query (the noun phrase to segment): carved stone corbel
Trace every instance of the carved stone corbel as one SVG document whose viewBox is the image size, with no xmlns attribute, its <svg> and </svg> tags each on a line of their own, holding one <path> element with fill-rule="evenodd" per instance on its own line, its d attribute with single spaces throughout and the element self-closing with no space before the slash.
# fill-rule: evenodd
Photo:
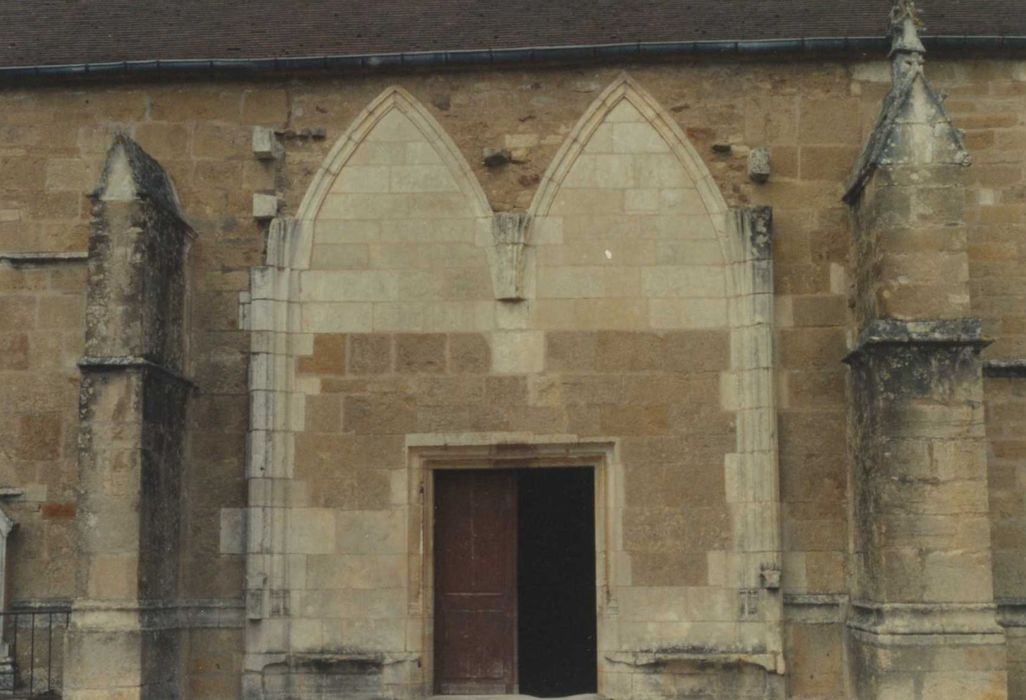
<svg viewBox="0 0 1026 700">
<path fill-rule="evenodd" d="M 529 214 L 520 212 L 515 213 L 503 212 L 495 215 L 492 226 L 495 249 L 495 255 L 492 273 L 496 299 L 502 301 L 520 301 L 524 299 L 524 284 L 525 250 L 529 218 Z"/>
</svg>

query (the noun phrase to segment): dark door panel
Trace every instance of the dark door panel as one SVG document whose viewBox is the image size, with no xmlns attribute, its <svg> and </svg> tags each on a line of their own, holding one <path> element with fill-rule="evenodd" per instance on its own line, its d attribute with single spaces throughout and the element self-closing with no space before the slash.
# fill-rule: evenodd
<svg viewBox="0 0 1026 700">
<path fill-rule="evenodd" d="M 435 671 L 435 691 L 442 694 L 493 694 L 514 693 L 516 684 L 515 636 L 516 632 L 517 488 L 516 473 L 511 471 L 454 471 L 435 472 Z"/>
</svg>

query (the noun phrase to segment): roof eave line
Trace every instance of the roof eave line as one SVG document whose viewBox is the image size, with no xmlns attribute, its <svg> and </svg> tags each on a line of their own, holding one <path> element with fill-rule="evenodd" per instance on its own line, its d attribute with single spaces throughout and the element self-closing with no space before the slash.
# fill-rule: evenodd
<svg viewBox="0 0 1026 700">
<path fill-rule="evenodd" d="M 279 71 L 342 68 L 376 69 L 393 67 L 454 66 L 543 62 L 608 58 L 646 57 L 677 55 L 745 55 L 831 51 L 885 51 L 890 43 L 886 37 L 816 37 L 757 40 L 714 40 L 527 47 L 503 49 L 491 49 L 285 57 L 181 59 L 124 61 L 0 67 L 0 78 L 42 78 L 140 74 Z M 963 48 L 992 49 L 1026 48 L 1026 36 L 966 36 L 943 35 L 922 38 L 927 47 L 937 49 Z"/>
</svg>

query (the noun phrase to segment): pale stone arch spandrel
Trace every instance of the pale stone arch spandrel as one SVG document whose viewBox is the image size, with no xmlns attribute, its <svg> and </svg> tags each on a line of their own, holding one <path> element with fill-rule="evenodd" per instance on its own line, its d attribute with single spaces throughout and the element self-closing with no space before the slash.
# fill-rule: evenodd
<svg viewBox="0 0 1026 700">
<path fill-rule="evenodd" d="M 325 201 L 345 167 L 350 163 L 360 147 L 388 120 L 400 116 L 404 127 L 411 126 L 431 146 L 454 180 L 474 215 L 483 219 L 490 219 L 493 213 L 486 196 L 470 166 L 449 135 L 422 103 L 402 87 L 392 86 L 386 89 L 359 114 L 346 131 L 335 143 L 316 172 L 302 200 L 295 216 L 296 228 L 291 235 L 295 238 L 289 245 L 290 254 L 285 266 L 294 269 L 306 269 L 309 265 L 314 223 L 320 214 Z M 281 264 L 282 258 L 272 259 L 273 248 L 268 246 L 268 264 Z"/>
<path fill-rule="evenodd" d="M 627 74 L 623 74 L 604 90 L 594 101 L 572 130 L 544 174 L 529 211 L 533 219 L 546 217 L 572 169 L 599 129 L 624 101 L 636 110 L 658 134 L 694 185 L 716 229 L 724 259 L 729 264 L 744 259 L 743 248 L 728 233 L 727 204 L 703 161 L 675 120 L 649 93 Z"/>
</svg>

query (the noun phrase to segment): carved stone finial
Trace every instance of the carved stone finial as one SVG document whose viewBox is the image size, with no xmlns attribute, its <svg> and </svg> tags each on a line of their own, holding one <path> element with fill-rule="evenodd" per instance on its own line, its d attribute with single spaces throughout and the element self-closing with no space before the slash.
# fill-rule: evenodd
<svg viewBox="0 0 1026 700">
<path fill-rule="evenodd" d="M 891 55 L 902 53 L 908 53 L 925 54 L 925 48 L 918 35 L 918 31 L 924 27 L 914 0 L 896 0 L 890 15 L 892 42 Z"/>
<path fill-rule="evenodd" d="M 922 28 L 915 0 L 896 0 L 890 15 L 892 31 L 892 88 L 883 103 L 883 109 L 852 172 L 843 199 L 849 205 L 856 206 L 866 185 L 879 166 L 894 167 L 901 165 L 951 165 L 968 166 L 971 162 L 962 132 L 954 127 L 939 94 L 931 87 L 925 76 L 923 55 L 925 50 L 917 31 Z"/>
</svg>

